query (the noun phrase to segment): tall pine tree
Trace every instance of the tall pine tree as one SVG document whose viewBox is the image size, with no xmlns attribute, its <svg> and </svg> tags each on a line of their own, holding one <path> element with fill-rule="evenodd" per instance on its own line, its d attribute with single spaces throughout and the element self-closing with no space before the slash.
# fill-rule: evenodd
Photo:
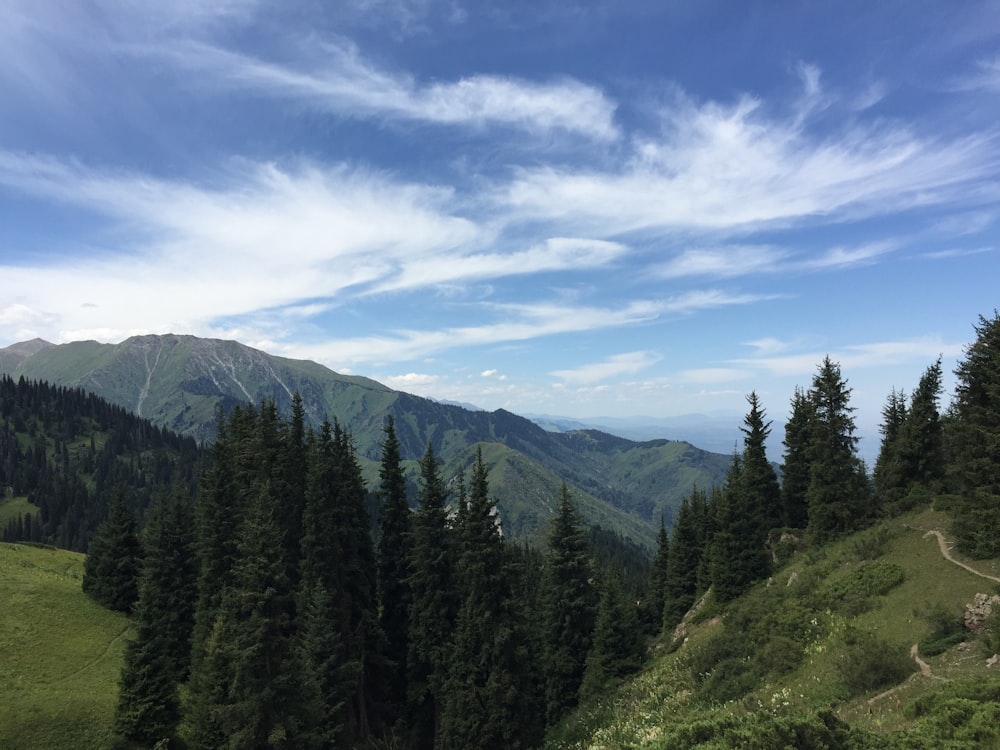
<svg viewBox="0 0 1000 750">
<path fill-rule="evenodd" d="M 597 592 L 593 584 L 594 572 L 587 548 L 587 533 L 577 513 L 566 485 L 563 482 L 555 516 L 550 525 L 542 582 L 542 609 L 544 648 L 542 665 L 545 679 L 546 722 L 551 726 L 575 705 L 590 648 L 596 614 Z"/>
<path fill-rule="evenodd" d="M 456 623 L 442 715 L 441 746 L 447 750 L 466 750 L 525 747 L 524 718 L 530 707 L 526 706 L 527 664 L 528 657 L 523 627 L 515 600 L 509 561 L 498 526 L 495 505 L 488 493 L 487 472 L 480 447 L 473 468 L 466 514 L 460 527 L 457 571 L 461 602 Z"/>
<path fill-rule="evenodd" d="M 967 349 L 955 372 L 957 379 L 949 432 L 949 448 L 952 481 L 961 498 L 954 520 L 954 528 L 960 548 L 969 555 L 979 558 L 1000 556 L 1000 314 L 995 312 L 991 320 L 981 316 L 975 327 L 976 339 Z"/>
<path fill-rule="evenodd" d="M 181 717 L 178 686 L 186 678 L 190 652 L 190 639 L 194 621 L 194 603 L 197 587 L 197 559 L 194 553 L 194 527 L 192 510 L 186 491 L 178 486 L 172 496 L 161 498 L 154 502 L 143 536 L 145 553 L 135 614 L 136 636 L 126 647 L 115 719 L 115 732 L 130 743 L 149 748 L 161 740 L 173 737 Z"/>
<path fill-rule="evenodd" d="M 796 529 L 805 529 L 808 523 L 808 504 L 806 496 L 810 481 L 811 448 L 814 425 L 815 407 L 807 392 L 800 388 L 796 388 L 791 404 L 791 412 L 785 428 L 785 436 L 783 443 L 785 450 L 782 470 L 781 497 L 784 525 Z"/>
<path fill-rule="evenodd" d="M 817 540 L 824 540 L 856 529 L 864 525 L 872 516 L 866 472 L 856 452 L 855 422 L 852 413 L 855 409 L 849 405 L 851 390 L 841 375 L 840 366 L 826 357 L 814 377 L 809 396 L 813 403 L 814 411 L 809 455 L 810 459 L 810 479 L 806 496 L 809 514 L 809 530 Z"/>
<path fill-rule="evenodd" d="M 97 602 L 111 610 L 129 612 L 137 601 L 142 559 L 142 549 L 138 535 L 135 515 L 128 504 L 124 486 L 116 489 L 111 502 L 107 519 L 98 529 L 90 543 L 85 563 L 82 590 Z"/>
<path fill-rule="evenodd" d="M 385 655 L 388 662 L 384 688 L 390 710 L 397 714 L 406 700 L 407 665 L 410 595 L 409 589 L 411 532 L 410 527 L 410 512 L 406 495 L 406 485 L 401 463 L 400 446 L 395 431 L 394 419 L 390 415 L 385 426 L 385 437 L 382 447 L 379 494 L 381 500 L 380 535 L 377 553 L 379 608 L 379 622 L 385 638 Z"/>
<path fill-rule="evenodd" d="M 453 553 L 452 536 L 448 524 L 446 491 L 432 444 L 429 443 L 420 463 L 420 487 L 417 510 L 414 515 L 409 584 L 411 597 L 407 663 L 408 673 L 406 721 L 409 725 L 411 745 L 416 748 L 432 748 L 440 735 L 441 713 L 450 657 L 450 648 L 457 606 L 453 575 Z"/>
</svg>

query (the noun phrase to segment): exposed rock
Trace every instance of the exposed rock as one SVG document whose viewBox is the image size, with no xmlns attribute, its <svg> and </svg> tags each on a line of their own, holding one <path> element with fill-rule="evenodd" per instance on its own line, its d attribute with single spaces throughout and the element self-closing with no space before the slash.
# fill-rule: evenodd
<svg viewBox="0 0 1000 750">
<path fill-rule="evenodd" d="M 987 668 L 1000 668 L 1000 654 L 995 654 L 987 660 L 986 663 Z"/>
<path fill-rule="evenodd" d="M 789 577 L 785 587 L 790 587 L 797 581 L 798 577 L 798 571 L 793 571 Z"/>
<path fill-rule="evenodd" d="M 679 639 L 685 638 L 691 621 L 706 605 L 712 592 L 711 587 L 692 607 L 684 616 L 673 632 L 672 641 L 675 642 Z"/>
<path fill-rule="evenodd" d="M 985 622 L 991 615 L 995 606 L 1000 606 L 1000 595 L 989 595 L 981 593 L 976 593 L 973 604 L 967 604 L 965 608 L 964 621 L 965 627 L 972 632 L 977 634 L 981 632 Z"/>
</svg>

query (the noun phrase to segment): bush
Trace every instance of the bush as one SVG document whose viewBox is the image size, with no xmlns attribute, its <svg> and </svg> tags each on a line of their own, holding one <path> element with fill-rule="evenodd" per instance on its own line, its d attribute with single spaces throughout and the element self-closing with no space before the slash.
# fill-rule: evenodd
<svg viewBox="0 0 1000 750">
<path fill-rule="evenodd" d="M 778 635 L 766 642 L 754 655 L 754 660 L 760 672 L 776 676 L 780 676 L 791 672 L 798 667 L 802 661 L 804 653 L 802 645 L 788 637 Z"/>
<path fill-rule="evenodd" d="M 863 597 L 884 595 L 900 584 L 905 580 L 905 572 L 903 568 L 895 563 L 879 560 L 862 563 L 830 586 L 830 593 L 836 597 L 844 597 L 854 595 L 859 595 Z"/>
<path fill-rule="evenodd" d="M 845 641 L 848 647 L 845 655 L 838 664 L 838 671 L 844 684 L 853 697 L 897 684 L 914 672 L 917 668 L 915 662 L 911 659 L 905 646 L 888 643 L 874 634 L 861 632 L 850 627 L 845 635 Z"/>
<path fill-rule="evenodd" d="M 932 631 L 919 642 L 919 650 L 923 656 L 935 656 L 942 653 L 957 644 L 965 640 L 968 632 L 965 628 L 960 614 L 949 610 L 944 605 L 938 604 L 919 614 L 922 618 L 928 621 Z"/>
<path fill-rule="evenodd" d="M 883 555 L 892 536 L 888 527 L 881 526 L 854 538 L 852 546 L 854 552 L 860 560 L 867 561 L 875 560 Z"/>
</svg>

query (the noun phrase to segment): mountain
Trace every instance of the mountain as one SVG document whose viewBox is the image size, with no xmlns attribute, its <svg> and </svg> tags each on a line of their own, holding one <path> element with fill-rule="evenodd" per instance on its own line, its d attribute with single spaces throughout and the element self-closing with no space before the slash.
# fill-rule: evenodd
<svg viewBox="0 0 1000 750">
<path fill-rule="evenodd" d="M 286 414 L 295 393 L 300 394 L 311 425 L 336 418 L 352 435 L 371 486 L 375 479 L 386 417 L 393 415 L 404 461 L 416 462 L 430 442 L 445 465 L 445 476 L 453 476 L 469 467 L 477 443 L 496 444 L 507 450 L 496 452 L 490 467 L 490 484 L 509 532 L 520 537 L 542 533 L 562 480 L 569 484 L 585 518 L 650 546 L 662 512 L 669 523 L 673 510 L 693 486 L 708 487 L 722 480 L 732 457 L 703 451 L 685 442 L 660 439 L 640 443 L 592 429 L 550 432 L 527 419 L 503 410 L 481 412 L 396 391 L 368 378 L 339 374 L 314 362 L 274 356 L 236 342 L 171 334 L 137 336 L 115 345 L 86 341 L 55 345 L 38 340 L 0 349 L 0 370 L 15 378 L 20 376 L 90 391 L 159 425 L 205 442 L 213 439 L 217 410 L 270 399 Z"/>
</svg>

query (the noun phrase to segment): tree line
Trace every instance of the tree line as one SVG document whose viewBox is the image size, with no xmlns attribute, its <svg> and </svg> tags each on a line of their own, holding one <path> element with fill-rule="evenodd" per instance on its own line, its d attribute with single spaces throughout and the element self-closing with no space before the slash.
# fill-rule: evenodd
<svg viewBox="0 0 1000 750">
<path fill-rule="evenodd" d="M 380 740 L 414 748 L 525 748 L 538 746 L 547 726 L 559 720 L 576 702 L 639 667 L 645 644 L 634 596 L 626 593 L 620 570 L 595 565 L 590 533 L 578 515 L 568 489 L 562 488 L 544 554 L 506 539 L 488 483 L 488 470 L 480 448 L 465 473 L 445 478 L 431 443 L 420 462 L 415 507 L 411 509 L 393 419 L 386 422 L 377 494 L 380 502 L 377 535 L 371 535 L 363 481 L 350 436 L 335 422 L 313 431 L 305 428 L 301 400 L 295 398 L 290 418 L 280 418 L 273 403 L 237 408 L 220 420 L 211 462 L 193 504 L 182 487 L 157 499 L 140 539 L 122 492 L 90 547 L 83 588 L 107 606 L 133 612 L 137 637 L 127 646 L 115 726 L 123 747 L 150 747 L 182 737 L 189 748 L 349 748 Z"/>
<path fill-rule="evenodd" d="M 132 500 L 140 514 L 144 512 L 155 493 L 179 481 L 193 489 L 197 481 L 202 455 L 194 440 L 155 425 L 82 390 L 0 375 L 0 495 L 25 496 L 37 510 L 11 516 L 2 530 L 2 541 L 45 543 L 77 551 L 85 551 L 96 528 L 107 515 L 115 486 L 131 487 Z"/>
<path fill-rule="evenodd" d="M 147 525 L 133 598 L 137 637 L 127 648 L 116 726 L 125 746 L 147 747 L 182 734 L 190 747 L 354 747 L 379 740 L 413 748 L 532 748 L 574 706 L 640 667 L 647 638 L 674 627 L 706 590 L 725 603 L 771 573 L 789 551 L 804 540 L 819 544 L 936 497 L 949 497 L 958 540 L 969 554 L 1000 554 L 1000 488 L 995 457 L 1000 418 L 1000 316 L 976 325 L 977 339 L 958 368 L 955 400 L 942 415 L 940 359 L 928 368 L 910 399 L 894 389 L 883 411 L 882 448 L 872 473 L 858 456 L 850 389 L 837 364 L 825 357 L 808 388 L 793 393 L 780 476 L 764 450 L 772 426 L 756 393 L 749 394 L 742 445 L 722 486 L 693 490 L 678 509 L 671 530 L 662 523 L 643 595 L 628 594 L 620 572 L 595 564 L 595 550 L 565 486 L 558 499 L 544 554 L 517 545 L 503 535 L 480 449 L 466 472 L 445 478 L 430 444 L 420 463 L 415 508 L 411 509 L 392 420 L 386 423 L 378 490 L 379 520 L 374 537 L 351 437 L 335 423 L 307 430 L 298 398 L 286 420 L 270 404 L 236 409 L 220 421 L 209 467 L 192 506 L 182 487 L 160 500 Z M 84 584 L 100 599 L 113 564 L 102 568 L 102 550 L 136 549 L 126 502 L 120 507 L 117 537 L 110 521 L 94 541 Z M 177 628 L 158 627 L 165 617 Z"/>
</svg>

